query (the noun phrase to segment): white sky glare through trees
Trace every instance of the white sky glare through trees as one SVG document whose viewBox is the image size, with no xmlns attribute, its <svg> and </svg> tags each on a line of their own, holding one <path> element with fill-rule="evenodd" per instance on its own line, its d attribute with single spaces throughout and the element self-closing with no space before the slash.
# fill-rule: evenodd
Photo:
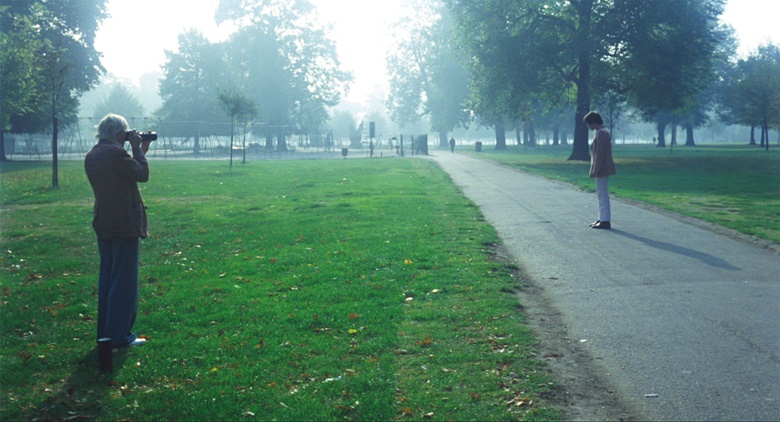
<svg viewBox="0 0 780 422">
<path fill-rule="evenodd" d="M 107 4 L 110 17 L 104 21 L 97 33 L 96 49 L 103 54 L 102 62 L 107 72 L 134 84 L 138 84 L 139 79 L 144 73 L 159 72 L 165 61 L 164 51 L 178 49 L 178 35 L 189 28 L 196 28 L 212 41 L 225 40 L 233 30 L 228 25 L 216 26 L 213 15 L 220 0 L 109 0 Z M 333 24 L 331 39 L 335 39 L 343 69 L 353 72 L 354 79 L 347 100 L 361 102 L 368 94 L 387 86 L 384 56 L 391 40 L 390 33 L 401 30 L 392 26 L 404 13 L 405 0 L 311 0 L 324 20 Z M 776 23 L 780 12 L 780 0 L 728 0 L 721 20 L 735 28 L 740 44 L 738 52 L 742 57 L 767 41 L 780 45 L 780 26 Z"/>
</svg>

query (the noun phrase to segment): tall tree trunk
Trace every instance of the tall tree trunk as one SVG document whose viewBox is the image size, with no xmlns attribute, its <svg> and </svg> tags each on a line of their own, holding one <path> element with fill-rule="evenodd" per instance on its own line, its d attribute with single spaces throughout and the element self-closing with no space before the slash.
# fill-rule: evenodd
<svg viewBox="0 0 780 422">
<path fill-rule="evenodd" d="M 3 118 L 2 107 L 2 101 L 0 101 L 0 162 L 4 162 L 8 160 L 7 159 L 5 148 L 4 128 L 2 125 Z M 0 89 L 2 86 L 2 77 L 0 77 Z"/>
<path fill-rule="evenodd" d="M 537 145 L 537 140 L 534 123 L 532 119 L 528 119 L 526 122 L 526 130 L 528 134 L 528 142 L 527 146 L 532 147 L 536 147 Z"/>
<path fill-rule="evenodd" d="M 685 145 L 688 146 L 695 146 L 694 135 L 693 126 L 689 124 L 686 127 L 686 141 Z"/>
<path fill-rule="evenodd" d="M 59 188 L 58 179 L 58 120 L 55 113 L 53 117 L 52 147 L 52 188 Z"/>
<path fill-rule="evenodd" d="M 763 148 L 765 144 L 764 127 L 762 123 L 759 127 L 760 131 L 760 142 L 759 146 L 762 148 Z"/>
<path fill-rule="evenodd" d="M 577 90 L 577 105 L 575 115 L 575 128 L 572 153 L 567 160 L 590 161 L 590 154 L 588 146 L 588 129 L 583 120 L 584 116 L 590 111 L 590 71 L 591 41 L 590 37 L 591 27 L 591 15 L 593 7 L 593 0 L 582 0 L 575 2 L 571 2 L 578 12 L 578 38 L 580 44 L 578 50 L 578 74 L 576 82 Z"/>
<path fill-rule="evenodd" d="M 447 135 L 449 133 L 445 131 L 440 131 L 438 132 L 439 138 L 439 148 L 448 149 L 449 147 L 449 143 Z"/>
<path fill-rule="evenodd" d="M 507 150 L 505 129 L 502 122 L 495 123 L 495 131 L 496 143 L 495 150 Z"/>
<path fill-rule="evenodd" d="M 242 164 L 246 164 L 246 131 L 247 123 L 243 123 L 242 132 Z"/>
<path fill-rule="evenodd" d="M 286 139 L 284 134 L 282 133 L 283 134 L 278 134 L 277 139 L 277 145 L 278 151 L 282 152 L 286 152 L 288 150 L 287 147 Z"/>
<path fill-rule="evenodd" d="M 3 162 L 8 161 L 7 158 L 5 149 L 5 145 L 4 130 L 3 131 L 1 127 L 0 129 L 0 162 Z"/>
<path fill-rule="evenodd" d="M 202 122 L 199 122 L 199 126 L 198 131 L 195 136 L 194 138 L 194 142 L 193 153 L 196 155 L 200 153 L 200 138 L 201 134 Z"/>
<path fill-rule="evenodd" d="M 671 145 L 676 147 L 677 143 L 677 125 L 676 118 L 672 118 L 671 129 Z"/>
<path fill-rule="evenodd" d="M 559 125 L 555 124 L 553 128 L 553 144 L 554 146 L 558 146 L 559 144 L 559 129 L 560 131 Z"/>
<path fill-rule="evenodd" d="M 769 127 L 767 122 L 765 121 L 763 126 L 763 130 L 766 136 L 765 137 L 766 141 L 765 146 L 765 150 L 768 151 L 769 149 L 769 145 L 770 141 L 769 136 Z M 762 137 L 763 138 L 764 138 L 763 134 Z"/>
<path fill-rule="evenodd" d="M 230 162 L 229 166 L 232 170 L 233 158 L 233 154 L 234 134 L 234 118 L 235 117 L 231 116 L 231 128 L 230 147 L 229 154 L 230 158 Z"/>
<path fill-rule="evenodd" d="M 755 125 L 751 125 L 750 138 L 749 145 L 756 145 L 755 136 Z"/>
<path fill-rule="evenodd" d="M 446 131 L 440 131 L 438 132 L 439 138 L 439 148 L 447 149 L 449 148 L 449 144 L 448 137 L 447 138 L 448 132 Z"/>
<path fill-rule="evenodd" d="M 516 141 L 518 146 L 520 146 L 522 141 L 521 136 L 521 131 L 518 123 L 515 128 Z"/>
<path fill-rule="evenodd" d="M 667 124 L 668 123 L 664 120 L 666 119 L 661 119 L 657 122 L 657 126 L 658 140 L 657 147 L 661 148 L 665 148 L 666 146 L 665 135 L 665 131 Z"/>
</svg>

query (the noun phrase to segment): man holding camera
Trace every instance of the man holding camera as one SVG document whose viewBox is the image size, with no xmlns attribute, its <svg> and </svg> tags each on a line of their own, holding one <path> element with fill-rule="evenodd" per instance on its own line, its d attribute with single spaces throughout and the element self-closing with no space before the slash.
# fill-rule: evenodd
<svg viewBox="0 0 780 422">
<path fill-rule="evenodd" d="M 137 346 L 144 343 L 145 339 L 137 337 L 132 331 L 137 312 L 139 277 L 140 239 L 147 237 L 147 214 L 138 186 L 138 182 L 147 182 L 149 178 L 149 167 L 144 154 L 148 150 L 150 139 L 144 140 L 136 130 L 128 131 L 128 123 L 121 115 L 109 114 L 102 119 L 97 128 L 99 142 L 86 154 L 85 169 L 95 197 L 92 223 L 97 236 L 100 261 L 98 295 L 98 309 L 97 340 L 110 339 L 113 348 Z M 124 148 L 125 141 L 131 145 L 132 157 Z"/>
</svg>

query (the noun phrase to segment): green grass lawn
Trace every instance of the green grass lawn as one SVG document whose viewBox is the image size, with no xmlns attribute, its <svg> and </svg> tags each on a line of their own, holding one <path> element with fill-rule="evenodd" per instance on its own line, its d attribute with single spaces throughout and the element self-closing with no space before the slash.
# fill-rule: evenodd
<svg viewBox="0 0 780 422">
<path fill-rule="evenodd" d="M 152 162 L 151 181 L 142 188 L 150 219 L 150 237 L 142 242 L 140 301 L 136 333 L 150 338 L 148 345 L 116 355 L 114 375 L 99 374 L 95 349 L 96 290 L 98 259 L 95 237 L 90 224 L 92 196 L 81 162 L 61 162 L 60 189 L 49 190 L 50 163 L 3 163 L 0 186 L 0 272 L 2 295 L 0 302 L 0 413 L 1 420 L 252 420 L 359 420 L 426 419 L 437 420 L 556 419 L 562 416 L 538 398 L 553 385 L 540 361 L 534 358 L 534 342 L 512 293 L 520 281 L 513 278 L 513 267 L 490 260 L 498 237 L 474 205 L 462 197 L 446 175 L 426 160 L 387 159 L 249 163 L 228 171 L 226 162 Z"/>
<path fill-rule="evenodd" d="M 765 150 L 746 146 L 712 145 L 693 147 L 680 147 L 661 149 L 650 146 L 617 145 L 612 148 L 618 174 L 610 179 L 610 190 L 615 196 L 641 201 L 683 214 L 701 219 L 780 244 L 780 149 Z M 530 149 L 511 147 L 509 151 L 497 151 L 487 148 L 475 156 L 489 159 L 550 178 L 572 184 L 586 191 L 595 191 L 595 183 L 588 176 L 589 163 L 566 161 L 572 151 L 570 147 L 542 147 Z"/>
</svg>

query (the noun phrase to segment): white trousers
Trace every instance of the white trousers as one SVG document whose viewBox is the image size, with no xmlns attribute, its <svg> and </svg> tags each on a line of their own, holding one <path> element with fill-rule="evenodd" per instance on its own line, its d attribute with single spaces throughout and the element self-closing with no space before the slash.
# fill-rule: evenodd
<svg viewBox="0 0 780 422">
<path fill-rule="evenodd" d="M 609 177 L 596 177 L 597 192 L 597 196 L 599 208 L 599 221 L 611 221 L 611 217 L 610 198 L 608 190 L 608 183 Z"/>
</svg>

